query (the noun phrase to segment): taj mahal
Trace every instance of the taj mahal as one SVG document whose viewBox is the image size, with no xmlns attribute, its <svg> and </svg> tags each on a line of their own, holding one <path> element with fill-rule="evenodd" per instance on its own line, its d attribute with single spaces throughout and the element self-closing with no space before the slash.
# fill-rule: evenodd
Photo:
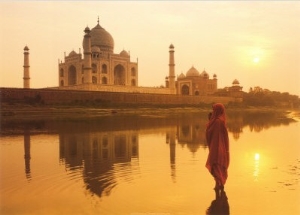
<svg viewBox="0 0 300 215">
<path fill-rule="evenodd" d="M 58 61 L 58 86 L 51 89 L 65 90 L 100 91 L 112 92 L 135 93 L 170 94 L 177 95 L 209 96 L 215 94 L 218 90 L 218 82 L 217 75 L 213 73 L 212 78 L 205 70 L 200 73 L 197 69 L 192 66 L 186 73 L 182 73 L 176 77 L 175 72 L 175 60 L 174 56 L 175 48 L 173 44 L 169 44 L 169 71 L 166 71 L 166 76 L 164 81 L 165 85 L 158 87 L 147 87 L 139 86 L 138 80 L 139 74 L 138 59 L 136 63 L 131 61 L 130 55 L 127 51 L 123 50 L 118 53 L 114 53 L 114 40 L 110 33 L 101 26 L 98 17 L 97 25 L 93 28 L 85 27 L 82 45 L 83 52 L 80 48 L 78 53 L 73 50 L 67 55 L 65 54 L 64 59 Z M 30 88 L 29 65 L 29 49 L 26 45 L 24 49 L 24 88 Z M 232 87 L 227 88 L 228 91 L 242 92 L 242 88 L 236 78 L 232 83 Z"/>
</svg>

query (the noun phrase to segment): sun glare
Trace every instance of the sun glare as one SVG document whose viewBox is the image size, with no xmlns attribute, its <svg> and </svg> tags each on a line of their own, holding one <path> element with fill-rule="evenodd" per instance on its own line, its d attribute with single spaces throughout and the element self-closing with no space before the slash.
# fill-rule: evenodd
<svg viewBox="0 0 300 215">
<path fill-rule="evenodd" d="M 237 57 L 243 65 L 244 66 L 247 68 L 253 67 L 261 67 L 265 66 L 266 52 L 263 48 L 250 46 L 240 46 L 238 50 L 239 56 Z"/>
<path fill-rule="evenodd" d="M 257 64 L 258 62 L 259 64 L 260 58 L 258 57 L 254 57 L 253 60 L 253 62 Z"/>
</svg>

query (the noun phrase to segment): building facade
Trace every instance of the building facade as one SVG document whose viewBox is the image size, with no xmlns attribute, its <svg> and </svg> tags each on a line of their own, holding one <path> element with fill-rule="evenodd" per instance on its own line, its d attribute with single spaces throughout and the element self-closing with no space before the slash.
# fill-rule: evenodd
<svg viewBox="0 0 300 215">
<path fill-rule="evenodd" d="M 185 76 L 182 72 L 177 78 L 177 87 L 176 85 L 177 90 L 177 94 L 184 95 L 192 95 L 201 96 L 214 94 L 217 90 L 217 78 L 216 74 L 213 75 L 213 79 L 210 79 L 208 74 L 205 70 L 200 74 L 198 70 L 192 66 L 186 73 L 186 75 Z"/>
<path fill-rule="evenodd" d="M 83 53 L 77 53 L 73 50 L 68 55 L 64 57 L 64 62 L 59 62 L 59 87 L 70 86 L 74 86 L 84 84 L 109 85 L 130 86 L 138 86 L 138 62 L 131 62 L 129 53 L 123 49 L 119 54 L 114 53 L 114 41 L 112 36 L 105 29 L 101 27 L 98 19 L 98 24 L 90 30 L 88 27 L 84 30 L 85 33 L 83 41 Z"/>
<path fill-rule="evenodd" d="M 175 59 L 174 55 L 175 51 L 173 44 L 169 45 L 169 70 L 165 80 L 165 86 L 155 87 L 143 87 L 138 85 L 138 79 L 139 73 L 138 66 L 138 62 L 132 62 L 130 58 L 130 54 L 124 50 L 119 53 L 114 53 L 114 40 L 110 33 L 100 26 L 98 18 L 98 24 L 90 30 L 87 26 L 84 31 L 83 45 L 83 54 L 80 49 L 78 54 L 74 50 L 64 57 L 64 61 L 60 61 L 58 65 L 58 75 L 59 82 L 57 88 L 63 90 L 77 90 L 94 91 L 140 93 L 163 94 L 199 96 L 207 96 L 215 94 L 218 90 L 217 77 L 215 73 L 211 79 L 205 70 L 200 74 L 198 70 L 192 66 L 185 74 L 182 73 L 176 77 L 175 68 Z"/>
</svg>

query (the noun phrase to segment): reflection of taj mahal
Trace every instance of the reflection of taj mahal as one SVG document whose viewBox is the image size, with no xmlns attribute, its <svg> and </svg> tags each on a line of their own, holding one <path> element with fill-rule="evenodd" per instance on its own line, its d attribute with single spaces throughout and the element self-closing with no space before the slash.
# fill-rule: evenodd
<svg viewBox="0 0 300 215">
<path fill-rule="evenodd" d="M 100 161 L 104 162 L 104 161 L 116 163 L 121 162 L 126 162 L 130 161 L 132 157 L 138 157 L 138 137 L 136 133 L 132 133 L 127 131 L 126 133 L 102 133 L 102 132 L 78 134 L 60 134 L 60 156 L 66 160 L 71 166 L 81 164 L 82 160 L 89 158 L 92 159 L 97 159 Z"/>
<path fill-rule="evenodd" d="M 101 197 L 103 195 L 109 195 L 111 191 L 116 185 L 115 176 L 119 163 L 123 169 L 130 171 L 131 167 L 131 163 L 137 162 L 139 153 L 138 150 L 138 136 L 136 132 L 130 131 L 126 131 L 124 132 L 94 132 L 74 134 L 72 133 L 63 133 L 59 134 L 59 146 L 60 158 L 70 170 L 74 170 L 79 167 L 83 167 L 83 178 L 87 189 Z M 104 174 L 107 178 L 100 179 Z"/>
<path fill-rule="evenodd" d="M 24 153 L 25 173 L 27 180 L 32 180 L 31 167 L 31 163 L 36 161 L 36 156 L 31 156 L 31 146 L 35 147 L 35 144 L 31 145 L 31 135 L 38 134 L 42 131 L 47 131 L 50 133 L 58 131 L 59 145 L 59 159 L 60 163 L 65 165 L 67 171 L 82 175 L 87 190 L 99 196 L 109 195 L 115 186 L 122 180 L 128 181 L 132 180 L 135 173 L 140 174 L 140 161 L 145 162 L 144 156 L 149 156 L 150 162 L 155 162 L 156 157 L 155 154 L 145 155 L 145 149 L 151 149 L 158 146 L 156 145 L 147 144 L 152 142 L 145 141 L 148 135 L 161 134 L 165 134 L 165 143 L 168 145 L 169 151 L 163 151 L 165 156 L 169 156 L 170 162 L 165 164 L 170 166 L 172 180 L 176 183 L 176 171 L 179 149 L 186 147 L 193 154 L 197 153 L 200 149 L 207 149 L 205 133 L 205 125 L 207 121 L 207 113 L 197 114 L 187 115 L 180 115 L 174 118 L 160 118 L 153 119 L 147 118 L 120 118 L 120 120 L 108 118 L 102 118 L 102 120 L 90 121 L 86 124 L 81 121 L 69 123 L 61 122 L 57 124 L 41 122 L 24 124 L 24 131 L 21 133 L 24 137 Z M 271 114 L 256 114 L 258 113 L 246 114 L 235 113 L 228 117 L 227 125 L 229 133 L 237 140 L 245 127 L 249 128 L 250 132 L 259 132 L 272 126 L 288 125 L 290 123 L 295 122 L 291 119 L 278 119 L 277 115 Z M 39 138 L 33 138 L 35 142 Z M 159 140 L 163 145 L 163 139 Z M 33 170 L 37 167 L 33 164 Z M 11 127 L 6 128 L 10 131 Z"/>
<path fill-rule="evenodd" d="M 169 47 L 169 73 L 165 80 L 165 87 L 138 87 L 138 77 L 139 73 L 138 66 L 138 62 L 131 62 L 130 55 L 127 51 L 123 50 L 119 54 L 114 53 L 114 40 L 110 33 L 101 27 L 98 20 L 97 25 L 90 30 L 87 26 L 84 31 L 85 33 L 83 40 L 83 58 L 80 48 L 78 54 L 74 50 L 64 57 L 64 61 L 59 61 L 59 85 L 58 89 L 71 90 L 88 90 L 97 91 L 120 92 L 150 93 L 161 94 L 200 95 L 210 95 L 217 92 L 217 77 L 214 73 L 212 80 L 206 71 L 199 73 L 196 68 L 192 67 L 185 74 L 181 73 L 176 80 L 175 73 L 174 46 L 171 44 Z"/>
</svg>

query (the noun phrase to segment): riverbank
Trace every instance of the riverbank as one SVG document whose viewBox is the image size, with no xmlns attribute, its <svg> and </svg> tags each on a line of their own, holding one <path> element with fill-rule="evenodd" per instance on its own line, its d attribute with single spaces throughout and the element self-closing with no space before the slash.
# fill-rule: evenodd
<svg viewBox="0 0 300 215">
<path fill-rule="evenodd" d="M 210 108 L 183 107 L 147 107 L 143 106 L 137 107 L 114 107 L 116 108 L 108 107 L 104 108 L 104 107 L 97 108 L 97 107 L 70 106 L 30 106 L 23 105 L 19 106 L 1 106 L 1 119 L 17 119 L 21 120 L 36 119 L 59 119 L 88 118 L 92 118 L 104 116 L 125 115 L 151 115 L 155 116 L 170 115 L 182 113 L 204 112 L 210 110 Z"/>
<path fill-rule="evenodd" d="M 121 106 L 121 105 L 112 107 L 108 106 L 107 107 L 79 106 L 68 106 L 36 105 L 16 104 L 12 105 L 6 104 L 2 104 L 0 110 L 1 120 L 24 120 L 47 119 L 71 119 L 82 118 L 86 119 L 91 118 L 95 118 L 103 116 L 126 115 L 133 115 L 158 117 L 174 115 L 174 114 L 199 113 L 207 112 L 207 113 L 211 111 L 211 104 L 204 104 L 196 106 L 167 106 L 153 105 L 141 106 L 143 105 L 135 106 Z M 290 117 L 300 119 L 300 111 L 297 109 L 286 109 L 282 108 L 280 109 L 273 107 L 256 107 L 250 106 L 246 107 L 230 105 L 226 105 L 226 110 L 228 114 L 239 112 L 277 112 Z"/>
</svg>

